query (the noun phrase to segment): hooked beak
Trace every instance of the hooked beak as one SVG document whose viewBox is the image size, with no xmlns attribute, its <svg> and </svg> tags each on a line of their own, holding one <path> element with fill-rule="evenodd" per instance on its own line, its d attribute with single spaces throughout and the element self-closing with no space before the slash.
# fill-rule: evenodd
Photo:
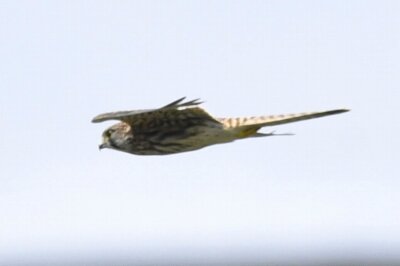
<svg viewBox="0 0 400 266">
<path fill-rule="evenodd" d="M 105 143 L 103 143 L 99 145 L 99 150 L 103 149 L 107 147 L 107 144 Z"/>
</svg>

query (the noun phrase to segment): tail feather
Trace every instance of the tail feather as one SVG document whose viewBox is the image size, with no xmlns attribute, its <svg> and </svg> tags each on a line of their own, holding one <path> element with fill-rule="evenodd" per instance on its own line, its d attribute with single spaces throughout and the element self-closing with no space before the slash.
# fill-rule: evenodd
<svg viewBox="0 0 400 266">
<path fill-rule="evenodd" d="M 260 127 L 272 126 L 289 123 L 321 117 L 338 114 L 349 111 L 350 110 L 344 109 L 333 110 L 320 112 L 314 112 L 291 114 L 280 115 L 262 116 L 254 117 L 232 118 L 219 118 L 218 120 L 227 128 L 234 128 L 244 126 L 256 125 Z"/>
<path fill-rule="evenodd" d="M 245 137 L 256 134 L 258 129 L 262 127 L 268 126 L 272 126 L 289 123 L 311 119 L 332 115 L 343 113 L 350 110 L 344 109 L 337 109 L 333 110 L 318 112 L 313 112 L 292 114 L 280 115 L 264 116 L 254 117 L 232 118 L 221 118 L 217 120 L 223 124 L 225 129 L 230 129 L 236 131 L 240 137 Z"/>
</svg>

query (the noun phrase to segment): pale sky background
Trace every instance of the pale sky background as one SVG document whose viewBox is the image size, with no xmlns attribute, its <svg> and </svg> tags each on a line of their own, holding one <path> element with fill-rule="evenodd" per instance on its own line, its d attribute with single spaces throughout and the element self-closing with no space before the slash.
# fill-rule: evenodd
<svg viewBox="0 0 400 266">
<path fill-rule="evenodd" d="M 331 259 L 400 260 L 400 143 L 399 139 L 400 67 L 400 1 L 235 1 L 0 1 L 0 16 L 1 151 L 0 206 L 0 265 L 28 262 L 47 263 L 67 263 L 87 261 L 164 262 L 196 262 L 201 263 L 243 261 L 251 262 L 310 261 Z M 140 157 L 110 150 L 97 151 L 102 131 L 114 122 L 91 124 L 91 118 L 101 112 L 159 107 L 183 96 L 202 99 L 210 113 L 220 117 L 275 114 L 342 108 L 353 109 L 350 113 L 266 129 L 296 133 L 296 136 L 251 139 L 171 156 Z"/>
</svg>

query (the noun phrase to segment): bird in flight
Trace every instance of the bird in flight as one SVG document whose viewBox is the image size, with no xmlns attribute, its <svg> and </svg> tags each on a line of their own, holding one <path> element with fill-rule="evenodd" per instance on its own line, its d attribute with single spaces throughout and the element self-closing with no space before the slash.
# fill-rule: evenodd
<svg viewBox="0 0 400 266">
<path fill-rule="evenodd" d="M 235 140 L 253 137 L 261 137 L 279 135 L 289 135 L 285 134 L 263 133 L 257 131 L 263 127 L 272 126 L 294 122 L 347 112 L 347 109 L 339 109 L 320 112 L 314 112 L 280 115 L 233 118 L 217 118 L 212 116 L 198 106 L 202 103 L 198 99 L 184 102 L 185 97 L 160 108 L 153 109 L 113 112 L 101 114 L 93 118 L 92 122 L 96 123 L 108 120 L 119 120 L 120 122 L 110 127 L 103 132 L 102 136 L 103 142 L 99 145 L 99 149 L 108 148 L 133 154 L 140 155 L 164 155 L 196 150 L 211 145 L 231 142 Z"/>
</svg>

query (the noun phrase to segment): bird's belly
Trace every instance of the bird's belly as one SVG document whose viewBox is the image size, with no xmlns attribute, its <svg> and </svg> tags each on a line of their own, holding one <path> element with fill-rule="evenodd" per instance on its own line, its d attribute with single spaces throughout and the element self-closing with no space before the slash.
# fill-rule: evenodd
<svg viewBox="0 0 400 266">
<path fill-rule="evenodd" d="M 230 142 L 234 140 L 234 139 L 233 135 L 226 131 L 220 128 L 198 128 L 200 129 L 196 129 L 194 134 L 189 134 L 191 135 L 186 138 L 184 138 L 180 140 L 181 143 L 193 145 L 197 146 L 205 146 L 214 144 Z"/>
<path fill-rule="evenodd" d="M 177 139 L 173 143 L 178 143 L 183 146 L 181 152 L 194 150 L 202 148 L 208 146 L 216 144 L 232 142 L 235 138 L 231 133 L 221 128 L 198 127 L 188 130 L 188 134 L 185 138 Z"/>
<path fill-rule="evenodd" d="M 221 143 L 225 143 L 233 141 L 235 138 L 233 134 L 229 131 L 224 130 L 222 127 L 202 126 L 194 126 L 184 130 L 166 134 L 165 132 L 160 132 L 151 136 L 149 135 L 140 141 L 140 146 L 138 142 L 135 145 L 135 154 L 146 155 L 160 155 L 177 153 L 196 150 L 208 146 Z"/>
</svg>

